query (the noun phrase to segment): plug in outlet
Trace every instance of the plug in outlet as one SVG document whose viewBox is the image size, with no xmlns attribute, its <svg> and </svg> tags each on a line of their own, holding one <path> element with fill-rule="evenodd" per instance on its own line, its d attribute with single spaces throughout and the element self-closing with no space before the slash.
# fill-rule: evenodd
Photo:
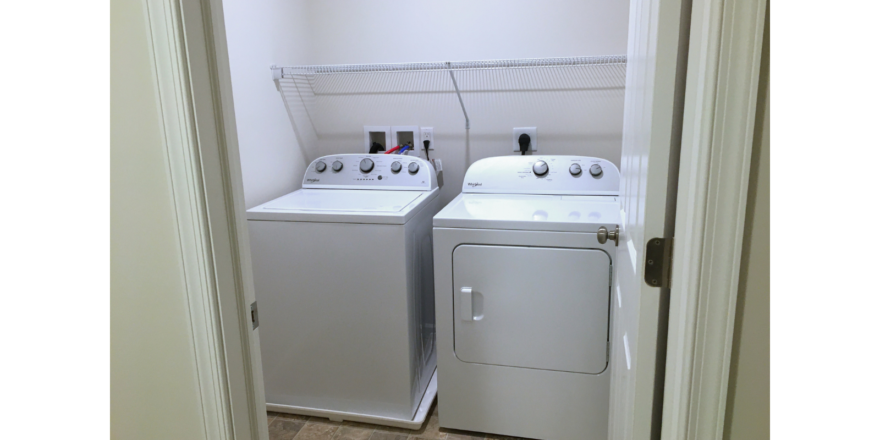
<svg viewBox="0 0 880 440">
<path fill-rule="evenodd" d="M 429 141 L 429 150 L 435 150 L 433 131 L 433 127 L 421 127 L 420 131 L 421 133 L 421 143 L 418 147 L 422 150 L 424 150 L 424 141 Z"/>
<path fill-rule="evenodd" d="M 530 139 L 528 150 L 530 152 L 537 152 L 537 132 L 536 127 L 520 127 L 513 129 L 513 151 L 518 153 L 521 151 L 520 148 L 519 139 L 522 134 L 527 134 Z"/>
</svg>

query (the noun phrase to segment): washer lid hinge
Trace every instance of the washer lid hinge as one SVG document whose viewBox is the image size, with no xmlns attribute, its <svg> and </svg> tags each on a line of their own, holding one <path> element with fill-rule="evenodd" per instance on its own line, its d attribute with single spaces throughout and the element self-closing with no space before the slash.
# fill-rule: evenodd
<svg viewBox="0 0 880 440">
<path fill-rule="evenodd" d="M 645 257 L 645 281 L 648 285 L 653 287 L 668 288 L 671 286 L 671 272 L 672 260 L 673 238 L 668 239 L 662 238 L 653 238 L 646 244 Z"/>
<path fill-rule="evenodd" d="M 259 319 L 258 314 L 257 303 L 255 300 L 250 306 L 251 317 L 252 325 L 252 329 L 256 329 L 259 325 Z"/>
</svg>

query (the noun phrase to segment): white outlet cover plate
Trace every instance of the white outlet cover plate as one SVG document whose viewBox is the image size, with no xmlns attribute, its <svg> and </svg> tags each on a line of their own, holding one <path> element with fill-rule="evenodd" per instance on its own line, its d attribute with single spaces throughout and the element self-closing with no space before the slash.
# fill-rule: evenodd
<svg viewBox="0 0 880 440">
<path fill-rule="evenodd" d="M 520 149 L 518 140 L 520 135 L 524 133 L 529 135 L 531 140 L 530 145 L 530 149 L 529 151 L 533 152 L 537 151 L 537 131 L 536 127 L 519 127 L 513 129 L 513 138 L 512 136 L 513 150 L 515 152 L 520 152 Z"/>
</svg>

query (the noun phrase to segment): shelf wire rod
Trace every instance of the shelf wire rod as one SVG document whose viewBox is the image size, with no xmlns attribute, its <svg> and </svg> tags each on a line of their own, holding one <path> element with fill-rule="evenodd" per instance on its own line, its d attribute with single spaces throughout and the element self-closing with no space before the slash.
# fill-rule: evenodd
<svg viewBox="0 0 880 440">
<path fill-rule="evenodd" d="M 461 106 L 466 122 L 466 130 L 470 130 L 470 124 L 469 117 L 466 110 L 462 97 L 454 75 L 453 70 L 450 69 L 449 72 L 454 88 Z"/>
</svg>

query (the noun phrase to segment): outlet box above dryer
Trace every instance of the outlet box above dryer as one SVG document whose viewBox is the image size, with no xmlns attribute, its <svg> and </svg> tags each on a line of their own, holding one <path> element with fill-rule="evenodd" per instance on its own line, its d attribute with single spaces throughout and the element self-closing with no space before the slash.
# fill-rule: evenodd
<svg viewBox="0 0 880 440">
<path fill-rule="evenodd" d="M 537 152 L 537 131 L 536 127 L 519 127 L 513 129 L 513 152 L 520 152 L 519 138 L 522 134 L 526 134 L 530 137 L 530 142 L 528 152 Z"/>
</svg>

